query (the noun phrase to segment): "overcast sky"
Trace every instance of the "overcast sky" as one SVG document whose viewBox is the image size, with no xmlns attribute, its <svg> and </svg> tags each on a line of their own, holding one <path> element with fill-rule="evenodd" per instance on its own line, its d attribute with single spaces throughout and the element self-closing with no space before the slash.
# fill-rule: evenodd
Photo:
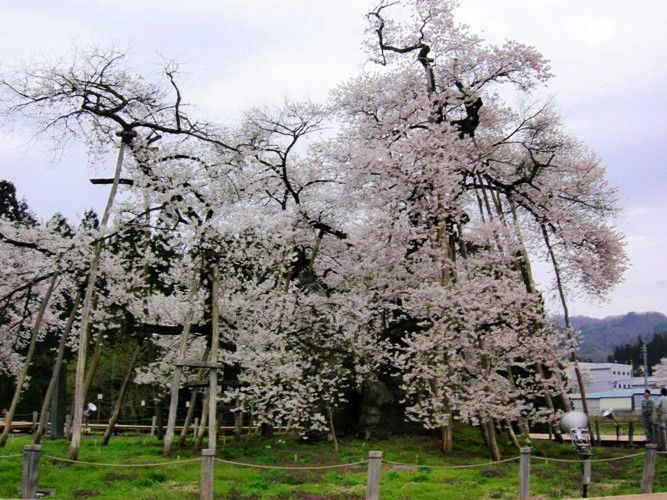
<svg viewBox="0 0 667 500">
<path fill-rule="evenodd" d="M 364 16 L 372 2 L 361 0 L 201 0 L 187 2 L 167 0 L 53 0 L 33 1 L 0 0 L 0 70 L 42 57 L 55 58 L 68 53 L 74 45 L 113 45 L 131 52 L 134 63 L 146 73 L 157 72 L 159 57 L 175 58 L 182 63 L 184 95 L 208 119 L 233 123 L 245 108 L 259 104 L 279 104 L 284 97 L 325 99 L 330 88 L 359 72 L 366 60 L 360 46 L 363 35 Z M 667 36 L 664 24 L 667 17 L 667 3 L 663 0 L 622 1 L 615 0 L 462 0 L 458 17 L 490 40 L 513 39 L 536 46 L 550 59 L 555 76 L 545 94 L 553 95 L 569 129 L 596 150 L 607 166 L 609 182 L 618 187 L 625 211 L 617 226 L 625 233 L 631 262 L 624 283 L 618 286 L 606 303 L 596 303 L 582 297 L 573 302 L 573 313 L 599 317 L 631 311 L 667 311 L 667 267 L 664 262 L 667 239 L 667 178 L 663 164 L 667 123 Z M 32 139 L 28 131 L 0 129 L 0 178 L 11 180 L 38 216 L 46 218 L 58 210 L 74 220 L 90 206 L 102 211 L 105 192 L 87 181 L 93 172 L 110 174 L 112 161 L 90 167 L 82 150 L 74 147 L 55 160 L 48 143 Z"/>
</svg>

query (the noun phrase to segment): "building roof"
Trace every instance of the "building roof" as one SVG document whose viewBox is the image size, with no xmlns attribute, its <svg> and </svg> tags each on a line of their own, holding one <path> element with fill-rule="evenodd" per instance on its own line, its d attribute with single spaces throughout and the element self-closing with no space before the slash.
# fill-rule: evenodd
<svg viewBox="0 0 667 500">
<path fill-rule="evenodd" d="M 579 365 L 580 367 L 584 367 L 590 370 L 600 369 L 621 368 L 632 368 L 632 364 L 613 363 L 609 362 L 599 363 L 584 362 L 580 362 Z"/>
<path fill-rule="evenodd" d="M 642 395 L 644 391 L 641 389 L 634 388 L 632 389 L 615 389 L 607 391 L 599 392 L 595 393 L 587 394 L 586 399 L 617 398 L 628 397 L 632 397 L 635 395 Z M 581 399 L 581 394 L 570 394 L 570 399 Z M 651 395 L 660 395 L 659 389 L 651 389 Z"/>
</svg>

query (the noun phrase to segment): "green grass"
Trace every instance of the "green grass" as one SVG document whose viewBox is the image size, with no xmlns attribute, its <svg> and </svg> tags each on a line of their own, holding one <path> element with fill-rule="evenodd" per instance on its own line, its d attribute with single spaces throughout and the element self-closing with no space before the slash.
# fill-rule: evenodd
<svg viewBox="0 0 667 500">
<path fill-rule="evenodd" d="M 254 435 L 244 436 L 237 442 L 231 438 L 219 445 L 218 457 L 258 464 L 285 465 L 323 465 L 358 461 L 365 458 L 369 450 L 382 450 L 386 460 L 427 465 L 483 463 L 489 461 L 487 452 L 480 439 L 478 431 L 462 427 L 456 429 L 454 454 L 446 458 L 439 452 L 437 439 L 426 436 L 396 436 L 382 441 L 342 440 L 338 455 L 328 443 L 306 444 L 295 436 L 282 435 L 266 440 Z M 83 464 L 67 465 L 43 458 L 40 465 L 40 487 L 55 488 L 58 498 L 76 498 L 84 496 L 120 499 L 181 498 L 198 498 L 199 463 L 147 468 L 102 468 Z M 307 471 L 260 470 L 215 463 L 215 494 L 221 498 L 361 498 L 365 492 L 366 476 L 365 467 L 336 470 Z M 436 499 L 516 498 L 518 490 L 518 462 L 512 462 L 471 469 L 412 469 L 384 464 L 381 482 L 382 499 Z M 192 458 L 198 455 L 189 448 L 177 451 L 168 460 L 161 457 L 161 442 L 149 436 L 118 436 L 106 447 L 100 446 L 99 437 L 86 437 L 81 448 L 80 460 L 110 463 L 150 463 Z M 593 464 L 593 483 L 589 490 L 591 496 L 638 493 L 644 458 L 638 457 L 630 460 Z M 532 460 L 531 494 L 547 498 L 559 498 L 579 495 L 579 465 Z M 15 497 L 22 473 L 20 459 L 0 459 L 0 497 Z M 567 458 L 574 457 L 570 446 L 547 442 L 534 442 L 534 455 Z M 667 491 L 667 456 L 659 456 L 657 465 L 655 491 Z M 66 457 L 68 442 L 46 441 L 42 447 L 42 455 Z M 30 440 L 28 436 L 14 436 L 0 455 L 19 453 Z M 611 457 L 636 452 L 625 448 L 596 448 L 594 458 Z M 516 456 L 517 452 L 502 438 L 501 443 L 504 458 Z"/>
</svg>

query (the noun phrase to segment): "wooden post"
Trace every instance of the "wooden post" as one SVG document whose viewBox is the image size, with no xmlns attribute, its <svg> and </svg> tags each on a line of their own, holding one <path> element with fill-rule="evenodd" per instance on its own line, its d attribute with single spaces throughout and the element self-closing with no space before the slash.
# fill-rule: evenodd
<svg viewBox="0 0 667 500">
<path fill-rule="evenodd" d="M 646 444 L 645 457 L 641 486 L 641 493 L 653 493 L 653 484 L 655 473 L 655 466 L 657 446 L 655 443 Z"/>
<path fill-rule="evenodd" d="M 89 339 L 87 335 L 91 319 L 93 298 L 102 254 L 103 240 L 99 239 L 95 244 L 93 251 L 87 284 L 85 290 L 80 323 L 79 340 L 75 378 L 74 405 L 71 434 L 72 434 L 69 455 L 69 459 L 76 460 L 78 456 L 81 439 L 82 422 L 85 400 L 84 388 L 87 348 Z M 102 232 L 108 223 L 118 187 L 122 168 L 125 147 L 130 144 L 137 132 L 126 130 L 121 133 L 121 142 L 116 163 L 113 182 L 99 227 Z"/>
<path fill-rule="evenodd" d="M 382 451 L 369 451 L 368 460 L 367 490 L 365 500 L 379 500 L 380 479 L 381 473 L 382 455 Z"/>
<path fill-rule="evenodd" d="M 660 439 L 661 445 L 661 451 L 665 452 L 666 450 L 667 452 L 667 425 L 660 425 L 659 428 Z"/>
<path fill-rule="evenodd" d="M 208 449 L 202 450 L 201 457 L 202 455 L 200 486 L 200 500 L 213 500 L 214 496 L 213 491 L 214 463 L 215 449 Z"/>
<path fill-rule="evenodd" d="M 520 493 L 519 500 L 528 500 L 530 492 L 530 467 L 531 447 L 522 447 L 520 450 L 520 467 L 519 471 L 520 475 Z"/>
<path fill-rule="evenodd" d="M 219 267 L 217 262 L 214 262 L 212 271 L 211 288 L 211 330 L 210 363 L 214 365 L 218 364 L 219 340 L 220 333 L 219 322 Z M 217 369 L 212 367 L 209 371 L 209 375 L 208 422 L 208 448 L 216 450 L 217 426 L 217 390 L 218 386 L 217 379 Z"/>
<path fill-rule="evenodd" d="M 600 446 L 601 446 L 601 438 L 600 429 L 599 420 L 597 417 L 595 420 L 595 430 L 597 445 Z"/>
<path fill-rule="evenodd" d="M 634 438 L 634 421 L 630 421 L 628 425 L 628 441 L 630 446 L 633 446 Z"/>
<path fill-rule="evenodd" d="M 157 416 L 153 416 L 152 418 L 151 429 L 150 434 L 151 432 L 151 436 L 154 436 L 156 432 L 157 420 Z"/>
<path fill-rule="evenodd" d="M 27 445 L 24 447 L 23 460 L 22 480 L 21 487 L 21 499 L 32 499 L 36 498 L 38 481 L 38 474 L 41 445 Z"/>
<path fill-rule="evenodd" d="M 199 426 L 199 418 L 197 417 L 195 417 L 192 429 L 193 438 L 195 438 L 197 434 Z"/>
</svg>

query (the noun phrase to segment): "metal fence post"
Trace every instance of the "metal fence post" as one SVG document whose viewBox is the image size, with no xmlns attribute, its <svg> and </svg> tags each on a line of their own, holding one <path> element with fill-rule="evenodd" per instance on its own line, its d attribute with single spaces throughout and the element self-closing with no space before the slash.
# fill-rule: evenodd
<svg viewBox="0 0 667 500">
<path fill-rule="evenodd" d="M 204 449 L 201 453 L 202 460 L 201 463 L 200 492 L 200 500 L 213 500 L 213 489 L 214 465 L 215 449 Z"/>
<path fill-rule="evenodd" d="M 520 450 L 520 466 L 519 470 L 520 478 L 520 500 L 528 500 L 530 492 L 530 467 L 531 447 L 522 447 Z"/>
<path fill-rule="evenodd" d="M 382 451 L 369 451 L 368 458 L 368 466 L 367 485 L 366 500 L 379 500 L 380 477 L 381 473 L 382 455 Z"/>
<path fill-rule="evenodd" d="M 652 493 L 653 489 L 653 484 L 655 473 L 655 466 L 657 446 L 655 443 L 646 444 L 644 465 L 642 478 L 641 489 L 641 493 Z"/>
<path fill-rule="evenodd" d="M 22 481 L 21 486 L 21 499 L 32 499 L 36 498 L 38 481 L 38 474 L 40 454 L 41 446 L 32 444 L 34 445 L 27 445 L 24 447 L 23 460 Z"/>
</svg>

